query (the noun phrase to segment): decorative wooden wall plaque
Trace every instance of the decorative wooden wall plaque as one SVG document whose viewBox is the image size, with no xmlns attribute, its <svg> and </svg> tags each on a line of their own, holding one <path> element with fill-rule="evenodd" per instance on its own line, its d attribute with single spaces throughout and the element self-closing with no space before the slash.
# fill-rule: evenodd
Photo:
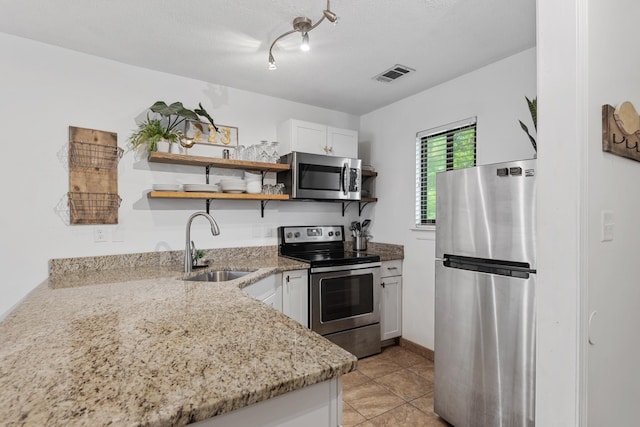
<svg viewBox="0 0 640 427">
<path fill-rule="evenodd" d="M 122 149 L 117 147 L 117 133 L 109 132 L 69 126 L 69 191 L 68 195 L 70 210 L 70 224 L 118 224 L 118 210 L 121 200 L 118 195 L 117 168 L 118 162 L 122 154 Z"/>
<path fill-rule="evenodd" d="M 633 107 L 632 103 L 626 102 L 615 108 L 606 104 L 602 106 L 602 129 L 603 135 L 602 150 L 620 156 L 632 159 L 636 161 L 640 161 L 640 127 L 636 124 L 640 123 L 640 118 Z"/>
</svg>

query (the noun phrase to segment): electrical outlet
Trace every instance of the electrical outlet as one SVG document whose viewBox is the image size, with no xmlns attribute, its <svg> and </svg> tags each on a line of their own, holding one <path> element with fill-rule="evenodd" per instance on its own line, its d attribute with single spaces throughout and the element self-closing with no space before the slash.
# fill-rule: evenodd
<svg viewBox="0 0 640 427">
<path fill-rule="evenodd" d="M 94 242 L 106 242 L 108 241 L 107 230 L 103 228 L 95 228 L 94 231 Z"/>
</svg>

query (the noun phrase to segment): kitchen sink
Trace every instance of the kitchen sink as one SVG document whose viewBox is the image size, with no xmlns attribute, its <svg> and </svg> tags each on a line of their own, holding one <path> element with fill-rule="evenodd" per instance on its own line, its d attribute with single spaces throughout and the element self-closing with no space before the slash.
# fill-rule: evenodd
<svg viewBox="0 0 640 427">
<path fill-rule="evenodd" d="M 214 271 L 203 273 L 183 280 L 190 281 L 217 282 L 221 282 L 233 280 L 242 277 L 253 272 L 250 271 L 222 270 L 221 270 Z"/>
</svg>

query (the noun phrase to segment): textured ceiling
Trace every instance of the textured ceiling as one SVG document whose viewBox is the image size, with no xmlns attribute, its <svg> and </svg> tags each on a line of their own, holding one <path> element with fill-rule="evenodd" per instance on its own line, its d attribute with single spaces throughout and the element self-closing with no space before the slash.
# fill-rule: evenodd
<svg viewBox="0 0 640 427">
<path fill-rule="evenodd" d="M 310 33 L 311 52 L 300 52 L 300 34 L 293 34 L 279 42 L 274 49 L 278 70 L 267 70 L 268 50 L 271 42 L 280 34 L 291 29 L 291 22 L 295 16 L 307 16 L 315 21 L 320 18 L 326 2 L 322 0 L 189 0 L 180 2 L 160 0 L 0 0 L 0 31 L 129 64 L 359 115 L 366 113 L 523 50 L 535 46 L 535 0 L 333 0 L 330 7 L 340 18 L 338 26 L 326 21 Z M 372 78 L 397 63 L 416 69 L 416 72 L 390 84 L 379 83 Z"/>
</svg>

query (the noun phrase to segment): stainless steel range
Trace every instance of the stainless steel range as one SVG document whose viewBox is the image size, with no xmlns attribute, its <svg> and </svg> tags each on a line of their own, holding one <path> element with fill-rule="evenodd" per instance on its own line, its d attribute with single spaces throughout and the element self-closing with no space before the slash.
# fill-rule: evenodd
<svg viewBox="0 0 640 427">
<path fill-rule="evenodd" d="M 380 273 L 380 256 L 360 252 L 344 251 L 344 226 L 298 226 L 296 227 L 279 227 L 279 253 L 284 256 L 310 263 L 309 278 L 309 326 L 315 331 L 360 358 L 380 352 L 380 297 L 379 293 Z"/>
</svg>

